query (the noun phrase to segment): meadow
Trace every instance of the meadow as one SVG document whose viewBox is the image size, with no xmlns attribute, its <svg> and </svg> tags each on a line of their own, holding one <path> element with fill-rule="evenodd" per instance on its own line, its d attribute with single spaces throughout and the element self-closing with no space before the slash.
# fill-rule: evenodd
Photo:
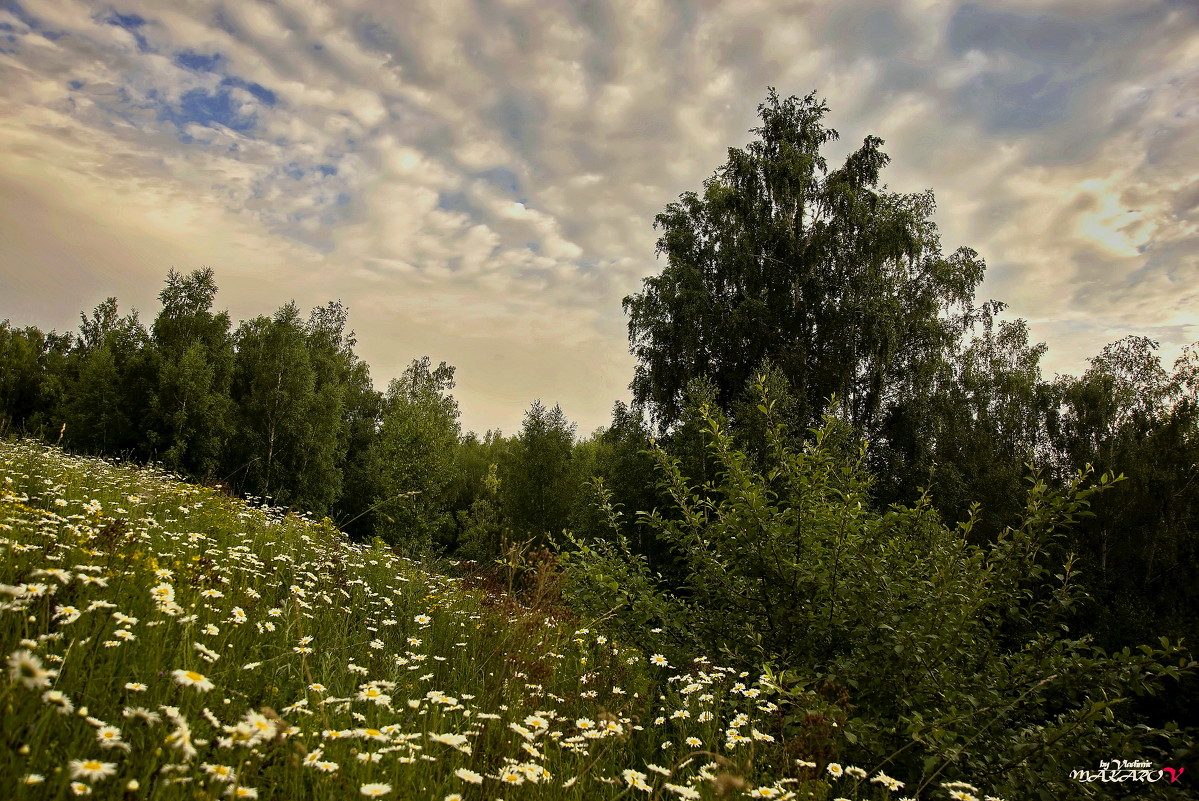
<svg viewBox="0 0 1199 801">
<path fill-rule="evenodd" d="M 352 543 L 334 526 L 121 462 L 75 457 L 41 444 L 3 442 L 0 449 L 0 640 L 7 668 L 0 682 L 3 740 L 0 793 L 4 798 L 342 798 L 383 796 L 420 799 L 753 798 L 902 798 L 902 784 L 882 772 L 810 759 L 779 740 L 769 678 L 726 669 L 701 656 L 684 665 L 622 645 L 599 621 L 573 620 L 569 610 L 528 607 L 507 594 L 373 546 Z M 970 799 L 977 790 L 953 783 L 925 797 Z"/>
</svg>

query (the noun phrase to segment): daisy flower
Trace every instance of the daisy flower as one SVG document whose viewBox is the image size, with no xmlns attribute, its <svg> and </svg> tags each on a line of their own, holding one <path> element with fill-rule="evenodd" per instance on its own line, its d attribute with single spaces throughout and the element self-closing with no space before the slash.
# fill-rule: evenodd
<svg viewBox="0 0 1199 801">
<path fill-rule="evenodd" d="M 904 783 L 894 778 L 889 776 L 880 770 L 878 774 L 871 778 L 870 782 L 881 784 L 891 791 L 895 791 L 903 787 Z"/>
<path fill-rule="evenodd" d="M 194 671 L 176 670 L 171 672 L 177 684 L 193 687 L 200 691 L 206 692 L 213 689 L 215 685 L 206 677 L 202 674 Z"/>
<path fill-rule="evenodd" d="M 201 766 L 205 773 L 212 777 L 216 781 L 226 783 L 230 783 L 234 782 L 236 778 L 234 769 L 228 766 L 216 764 L 210 764 L 206 763 Z"/>
<path fill-rule="evenodd" d="M 10 677 L 14 682 L 19 681 L 28 689 L 49 689 L 51 672 L 45 669 L 39 657 L 27 650 L 22 649 L 15 652 L 8 657 L 7 663 L 10 669 Z"/>
<path fill-rule="evenodd" d="M 370 797 L 378 797 L 390 793 L 392 789 L 391 785 L 383 783 L 372 783 L 370 784 L 365 784 L 360 787 L 360 793 L 365 796 Z"/>
<path fill-rule="evenodd" d="M 48 704 L 57 705 L 59 714 L 69 714 L 74 711 L 74 706 L 70 698 L 60 691 L 56 690 L 49 690 L 42 694 L 42 700 Z"/>
<path fill-rule="evenodd" d="M 460 768 L 455 771 L 455 776 L 466 782 L 474 784 L 481 784 L 483 780 L 483 776 L 481 774 L 465 768 Z"/>
<path fill-rule="evenodd" d="M 75 779 L 86 779 L 92 781 L 102 780 L 115 774 L 116 770 L 116 764 L 92 759 L 93 760 L 70 760 L 69 767 L 71 777 Z"/>
<path fill-rule="evenodd" d="M 98 728 L 96 732 L 96 738 L 102 748 L 129 748 L 122 740 L 121 730 L 115 726 L 105 725 Z"/>
</svg>

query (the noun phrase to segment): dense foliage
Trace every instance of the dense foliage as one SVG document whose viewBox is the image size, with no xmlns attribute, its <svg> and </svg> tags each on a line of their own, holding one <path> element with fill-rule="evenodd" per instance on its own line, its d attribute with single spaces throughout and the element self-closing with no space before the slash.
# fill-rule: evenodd
<svg viewBox="0 0 1199 801">
<path fill-rule="evenodd" d="M 759 384 L 770 452 L 764 471 L 755 469 L 710 407 L 701 408 L 717 468 L 717 480 L 698 487 L 680 472 L 678 460 L 656 447 L 655 456 L 674 509 L 640 514 L 641 522 L 667 543 L 676 557 L 677 585 L 655 576 L 622 535 L 612 509 L 616 542 L 582 543 L 570 557 L 575 602 L 589 614 L 614 616 L 618 629 L 666 653 L 719 652 L 734 663 L 775 665 L 772 699 L 783 709 L 785 738 L 808 750 L 827 746 L 834 727 L 844 739 L 843 749 L 828 756 L 887 764 L 921 791 L 944 778 L 980 782 L 1018 798 L 1064 798 L 1077 788 L 1068 773 L 1096 753 L 1131 760 L 1148 758 L 1169 763 L 1187 759 L 1186 741 L 1172 725 L 1160 730 L 1143 727 L 1127 707 L 1129 697 L 1175 691 L 1177 679 L 1198 667 L 1175 642 L 1108 655 L 1086 634 L 1072 634 L 1068 624 L 1075 606 L 1087 597 L 1074 555 L 1065 549 L 1069 529 L 1086 513 L 1092 496 L 1116 483 L 1111 473 L 1094 479 L 1083 471 L 1058 491 L 1034 476 L 1020 520 L 983 546 L 970 543 L 976 516 L 955 527 L 945 525 L 925 495 L 912 505 L 873 510 L 863 450 L 849 459 L 837 437 L 842 424 L 830 418 L 800 450 L 791 445 L 764 385 Z"/>
</svg>

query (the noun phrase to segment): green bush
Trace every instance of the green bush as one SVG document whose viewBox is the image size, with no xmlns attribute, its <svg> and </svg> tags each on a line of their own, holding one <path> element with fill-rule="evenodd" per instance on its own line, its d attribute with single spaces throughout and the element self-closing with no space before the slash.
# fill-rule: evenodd
<svg viewBox="0 0 1199 801">
<path fill-rule="evenodd" d="M 1120 479 L 1107 474 L 1095 479 L 1086 470 L 1056 489 L 1034 470 L 1022 519 L 986 545 L 972 544 L 968 535 L 980 517 L 976 506 L 966 523 L 947 527 L 924 495 L 914 506 L 873 510 L 865 446 L 847 458 L 843 425 L 832 415 L 798 448 L 773 413 L 774 401 L 759 380 L 760 412 L 767 421 L 768 459 L 756 470 L 709 405 L 700 408 L 717 468 L 715 480 L 695 487 L 674 458 L 655 445 L 654 457 L 674 509 L 639 513 L 640 522 L 675 551 L 671 587 L 619 536 L 612 542 L 579 543 L 568 559 L 570 596 L 588 613 L 610 615 L 625 633 L 638 632 L 645 650 L 716 654 L 770 674 L 781 736 L 801 753 L 851 760 L 906 777 L 912 795 L 947 780 L 964 780 L 1021 798 L 1063 798 L 1081 790 L 1069 771 L 1095 766 L 1099 758 L 1155 759 L 1168 765 L 1190 738 L 1174 730 L 1138 726 L 1121 714 L 1127 697 L 1159 692 L 1167 681 L 1199 666 L 1172 642 L 1109 654 L 1068 630 L 1067 615 L 1086 596 L 1073 556 L 1062 547 L 1067 529 L 1087 512 L 1089 498 Z M 616 529 L 620 517 L 600 486 L 601 503 Z"/>
</svg>

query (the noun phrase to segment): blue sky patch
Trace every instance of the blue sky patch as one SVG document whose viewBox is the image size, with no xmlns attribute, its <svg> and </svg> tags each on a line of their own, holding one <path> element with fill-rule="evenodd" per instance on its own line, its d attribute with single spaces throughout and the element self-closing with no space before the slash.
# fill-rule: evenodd
<svg viewBox="0 0 1199 801">
<path fill-rule="evenodd" d="M 52 41 L 60 38 L 66 35 L 65 31 L 56 31 L 47 29 L 39 19 L 28 12 L 15 0 L 0 0 L 0 9 L 9 12 L 33 31 Z"/>
<path fill-rule="evenodd" d="M 207 54 L 187 50 L 176 53 L 174 60 L 175 65 L 197 72 L 216 72 L 223 60 L 223 56 L 218 53 Z"/>
<path fill-rule="evenodd" d="M 278 101 L 277 97 L 274 92 L 256 83 L 244 80 L 235 76 L 226 76 L 221 83 L 221 87 L 236 87 L 246 90 L 260 102 L 269 107 L 275 107 Z"/>
<path fill-rule="evenodd" d="M 139 52 L 151 52 L 146 36 L 139 30 L 146 25 L 146 20 L 137 14 L 120 14 L 115 11 L 103 20 L 108 24 L 122 28 L 132 34 L 138 46 Z"/>
<path fill-rule="evenodd" d="M 228 88 L 219 88 L 214 92 L 209 92 L 203 89 L 197 88 L 184 93 L 177 108 L 163 106 L 159 116 L 176 124 L 181 130 L 193 123 L 210 127 L 220 125 L 239 132 L 245 132 L 255 128 L 256 120 L 254 114 L 242 115 Z"/>
</svg>

